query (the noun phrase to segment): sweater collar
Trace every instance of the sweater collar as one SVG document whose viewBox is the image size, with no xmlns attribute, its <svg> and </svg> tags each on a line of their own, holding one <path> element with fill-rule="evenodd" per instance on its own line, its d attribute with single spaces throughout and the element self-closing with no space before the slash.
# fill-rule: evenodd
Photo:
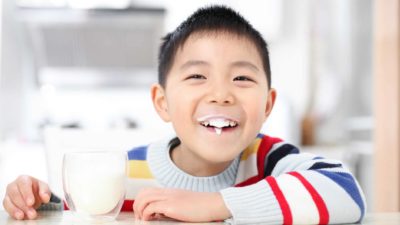
<svg viewBox="0 0 400 225">
<path fill-rule="evenodd" d="M 202 192 L 216 192 L 220 190 L 234 185 L 239 164 L 240 155 L 236 157 L 226 169 L 217 175 L 205 177 L 197 177 L 189 174 L 183 171 L 175 165 L 170 156 L 171 147 L 169 143 L 171 139 L 166 139 L 149 145 L 147 158 L 150 169 L 153 175 L 160 184 L 165 187 L 176 188 Z"/>
</svg>

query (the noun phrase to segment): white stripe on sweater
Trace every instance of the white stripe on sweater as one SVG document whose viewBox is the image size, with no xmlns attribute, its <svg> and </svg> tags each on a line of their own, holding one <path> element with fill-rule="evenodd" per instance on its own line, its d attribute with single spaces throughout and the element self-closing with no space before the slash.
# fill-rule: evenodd
<svg viewBox="0 0 400 225">
<path fill-rule="evenodd" d="M 257 162 L 257 154 L 250 154 L 246 160 L 241 161 L 239 165 L 237 174 L 235 184 L 238 184 L 254 176 L 258 175 Z"/>
<path fill-rule="evenodd" d="M 307 153 L 302 153 L 300 154 L 290 154 L 278 161 L 275 167 L 272 171 L 271 175 L 274 176 L 278 176 L 285 173 L 298 170 L 304 163 L 309 161 L 313 159 L 315 155 Z"/>
<path fill-rule="evenodd" d="M 309 192 L 299 180 L 295 177 L 288 174 L 284 174 L 276 178 L 277 183 L 286 199 L 291 210 L 294 225 L 295 224 L 317 224 L 319 221 L 319 215 L 318 210 Z"/>
<path fill-rule="evenodd" d="M 220 191 L 223 197 L 224 202 L 233 216 L 233 220 L 227 220 L 228 223 L 241 224 L 282 224 L 283 220 L 282 213 L 276 198 L 266 180 L 262 180 L 257 183 L 249 186 L 243 187 L 227 188 Z"/>
<path fill-rule="evenodd" d="M 327 207 L 329 214 L 330 219 L 328 223 L 338 223 L 340 224 L 352 222 L 356 222 L 361 216 L 361 212 L 357 204 L 353 200 L 349 194 L 340 186 L 335 182 L 326 176 L 315 171 L 310 170 L 308 171 L 299 171 L 300 174 L 309 181 L 309 182 L 317 191 L 320 195 L 324 201 Z"/>
<path fill-rule="evenodd" d="M 319 158 L 321 159 L 312 159 L 306 162 L 302 163 L 301 167 L 298 167 L 298 170 L 307 170 L 311 167 L 316 163 L 325 162 L 323 163 L 334 164 L 341 164 L 343 168 L 343 163 L 341 161 L 333 159 Z M 337 168 L 339 167 L 334 167 Z"/>
</svg>

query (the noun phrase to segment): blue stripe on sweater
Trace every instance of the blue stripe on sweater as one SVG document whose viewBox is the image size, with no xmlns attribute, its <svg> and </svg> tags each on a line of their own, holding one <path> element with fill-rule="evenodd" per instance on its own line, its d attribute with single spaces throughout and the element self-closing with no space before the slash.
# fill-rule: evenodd
<svg viewBox="0 0 400 225">
<path fill-rule="evenodd" d="M 325 157 L 318 156 L 314 157 L 313 160 L 325 159 L 323 158 Z"/>
<path fill-rule="evenodd" d="M 317 162 L 313 164 L 308 170 L 327 169 L 325 168 L 337 168 L 342 167 L 342 164 L 338 163 L 333 163 L 321 162 Z"/>
<path fill-rule="evenodd" d="M 359 207 L 361 211 L 361 215 L 357 223 L 361 222 L 362 218 L 364 217 L 365 211 L 365 206 L 358 188 L 353 177 L 349 174 L 341 172 L 333 172 L 321 170 L 314 170 L 326 176 L 335 182 L 345 190 L 351 197 Z"/>
<path fill-rule="evenodd" d="M 267 158 L 264 163 L 265 172 L 264 173 L 264 177 L 270 176 L 277 163 L 283 158 L 290 154 L 298 154 L 299 152 L 299 150 L 294 146 L 290 144 L 284 144 L 271 153 L 270 154 Z"/>
<path fill-rule="evenodd" d="M 141 146 L 139 147 L 133 148 L 132 150 L 128 151 L 128 159 L 131 160 L 146 160 L 147 152 L 147 146 Z"/>
</svg>

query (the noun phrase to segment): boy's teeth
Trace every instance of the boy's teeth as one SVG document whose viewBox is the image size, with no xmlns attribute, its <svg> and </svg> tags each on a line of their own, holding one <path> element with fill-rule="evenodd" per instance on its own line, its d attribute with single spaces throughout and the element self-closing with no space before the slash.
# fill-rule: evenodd
<svg viewBox="0 0 400 225">
<path fill-rule="evenodd" d="M 229 126 L 230 122 L 225 120 L 211 120 L 210 119 L 209 124 L 212 126 L 220 128 L 224 127 Z"/>
<path fill-rule="evenodd" d="M 201 124 L 202 125 L 206 127 L 222 128 L 229 127 L 235 127 L 237 126 L 237 122 L 224 119 L 210 119 L 212 120 L 202 121 Z"/>
<path fill-rule="evenodd" d="M 220 135 L 222 132 L 222 128 L 214 127 L 216 128 L 214 128 L 217 135 Z"/>
</svg>

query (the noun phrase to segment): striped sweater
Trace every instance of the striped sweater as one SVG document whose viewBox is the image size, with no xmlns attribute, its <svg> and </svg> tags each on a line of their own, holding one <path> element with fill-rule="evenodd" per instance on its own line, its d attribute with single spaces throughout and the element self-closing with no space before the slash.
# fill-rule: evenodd
<svg viewBox="0 0 400 225">
<path fill-rule="evenodd" d="M 124 201 L 123 210 L 131 210 L 134 197 L 142 187 L 163 187 L 180 188 L 195 191 L 220 192 L 227 207 L 233 216 L 225 222 L 237 224 L 247 223 L 254 224 L 258 223 L 267 224 L 326 224 L 357 223 L 361 221 L 364 216 L 366 208 L 364 196 L 356 180 L 343 166 L 340 162 L 306 153 L 300 153 L 296 147 L 279 139 L 259 134 L 252 144 L 237 157 L 226 170 L 215 176 L 209 177 L 195 177 L 188 174 L 176 167 L 170 158 L 169 152 L 171 147 L 168 140 L 161 141 L 144 147 L 135 148 L 128 152 L 129 163 L 127 200 Z"/>
</svg>

